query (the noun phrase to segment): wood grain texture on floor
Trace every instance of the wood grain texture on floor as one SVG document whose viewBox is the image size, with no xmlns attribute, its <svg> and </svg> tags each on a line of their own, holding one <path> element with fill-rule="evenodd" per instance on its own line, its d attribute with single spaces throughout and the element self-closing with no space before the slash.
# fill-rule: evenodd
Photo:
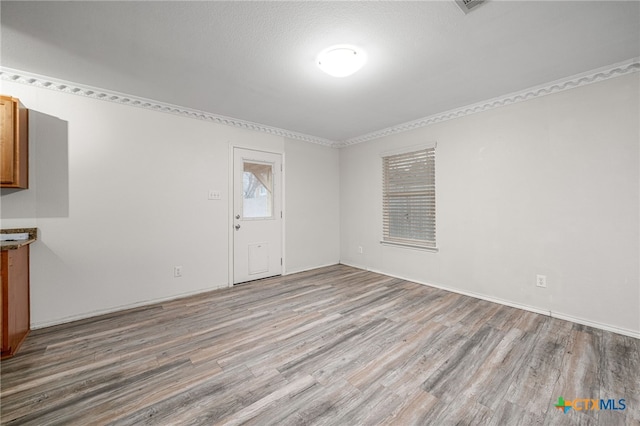
<svg viewBox="0 0 640 426">
<path fill-rule="evenodd" d="M 0 423 L 10 425 L 404 425 L 640 425 L 640 340 L 341 265 L 337 265 L 288 276 L 266 279 L 169 302 L 129 310 L 33 331 L 17 356 L 0 363 L 1 394 Z M 625 401 L 625 410 L 583 409 L 580 402 L 566 413 L 554 407 L 561 396 L 567 401 L 581 399 Z"/>
</svg>

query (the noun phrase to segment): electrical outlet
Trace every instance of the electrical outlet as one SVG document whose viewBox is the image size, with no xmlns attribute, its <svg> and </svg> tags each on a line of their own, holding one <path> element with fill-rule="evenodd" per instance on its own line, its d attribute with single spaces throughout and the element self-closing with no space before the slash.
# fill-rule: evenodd
<svg viewBox="0 0 640 426">
<path fill-rule="evenodd" d="M 182 266 L 174 266 L 174 276 L 175 278 L 182 277 Z"/>
<path fill-rule="evenodd" d="M 546 277 L 545 275 L 536 275 L 536 286 L 538 287 L 547 288 Z"/>
<path fill-rule="evenodd" d="M 362 246 L 358 246 L 358 252 L 359 254 L 363 254 L 363 248 Z"/>
</svg>

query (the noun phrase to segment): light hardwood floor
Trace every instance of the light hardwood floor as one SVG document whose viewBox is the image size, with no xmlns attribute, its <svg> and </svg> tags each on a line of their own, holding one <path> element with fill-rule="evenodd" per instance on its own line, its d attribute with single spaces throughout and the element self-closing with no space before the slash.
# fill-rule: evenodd
<svg viewBox="0 0 640 426">
<path fill-rule="evenodd" d="M 117 425 L 201 425 L 224 424 L 272 425 L 386 425 L 531 425 L 535 424 L 640 425 L 640 340 L 627 337 L 341 265 L 288 276 L 267 279 L 201 295 L 33 331 L 16 357 L 1 362 L 1 424 L 56 425 L 112 424 Z M 558 398 L 625 399 L 626 411 L 561 411 L 553 407 Z"/>
</svg>

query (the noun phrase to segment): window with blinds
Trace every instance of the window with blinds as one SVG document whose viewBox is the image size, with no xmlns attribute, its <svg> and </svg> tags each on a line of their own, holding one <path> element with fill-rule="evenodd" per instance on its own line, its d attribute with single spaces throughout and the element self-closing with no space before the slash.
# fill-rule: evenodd
<svg viewBox="0 0 640 426">
<path fill-rule="evenodd" d="M 435 146 L 433 147 L 392 155 L 383 155 L 383 243 L 387 243 L 435 249 L 436 245 L 435 188 Z"/>
</svg>

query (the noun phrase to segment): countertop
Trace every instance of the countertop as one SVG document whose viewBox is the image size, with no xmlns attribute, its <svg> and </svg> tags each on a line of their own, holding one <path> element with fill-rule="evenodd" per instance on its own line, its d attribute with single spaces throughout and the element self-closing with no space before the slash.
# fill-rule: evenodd
<svg viewBox="0 0 640 426">
<path fill-rule="evenodd" d="M 15 229 L 1 229 L 0 232 L 1 234 L 22 233 L 29 233 L 29 238 L 25 240 L 11 241 L 0 241 L 0 250 L 14 250 L 30 244 L 37 240 L 37 228 L 17 228 Z"/>
</svg>

